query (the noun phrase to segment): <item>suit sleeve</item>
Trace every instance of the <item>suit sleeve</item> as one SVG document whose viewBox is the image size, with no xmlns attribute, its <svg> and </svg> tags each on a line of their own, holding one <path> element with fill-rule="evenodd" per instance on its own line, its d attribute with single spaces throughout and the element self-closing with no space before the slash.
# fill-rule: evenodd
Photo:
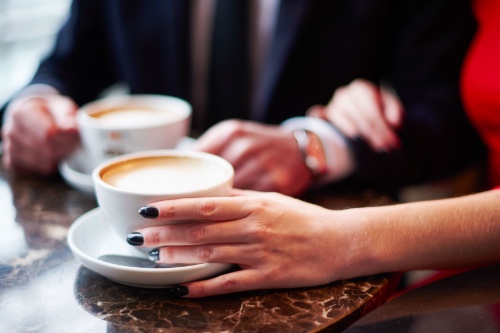
<svg viewBox="0 0 500 333">
<path fill-rule="evenodd" d="M 114 73 L 107 40 L 106 21 L 104 15 L 103 1 L 97 0 L 74 0 L 72 4 L 68 19 L 59 32 L 54 47 L 46 59 L 42 61 L 31 83 L 41 83 L 50 85 L 59 90 L 62 94 L 67 95 L 74 99 L 79 105 L 96 98 L 100 91 L 112 84 L 116 79 Z"/>
<path fill-rule="evenodd" d="M 357 165 L 352 178 L 357 181 L 370 184 L 396 186 L 426 181 L 452 175 L 482 156 L 484 149 L 477 135 L 467 119 L 460 100 L 459 87 L 459 80 L 461 65 L 475 29 L 475 22 L 467 0 L 412 0 L 410 1 L 394 1 L 393 15 L 387 33 L 387 44 L 382 46 L 385 50 L 384 79 L 394 87 L 405 108 L 405 117 L 403 126 L 398 132 L 403 144 L 402 149 L 392 152 L 376 153 L 362 140 L 352 140 L 348 143 L 352 149 Z"/>
</svg>

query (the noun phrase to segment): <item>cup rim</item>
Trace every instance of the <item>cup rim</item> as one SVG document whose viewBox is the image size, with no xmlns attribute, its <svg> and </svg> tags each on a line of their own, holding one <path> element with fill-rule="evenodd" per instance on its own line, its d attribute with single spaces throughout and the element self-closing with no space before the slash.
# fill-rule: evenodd
<svg viewBox="0 0 500 333">
<path fill-rule="evenodd" d="M 130 125 L 110 124 L 104 124 L 100 121 L 90 116 L 90 113 L 97 112 L 109 108 L 117 108 L 125 106 L 130 107 L 139 106 L 146 106 L 151 107 L 155 104 L 160 105 L 164 104 L 167 108 L 176 105 L 181 107 L 172 108 L 172 111 L 179 114 L 179 118 L 161 120 L 155 119 L 154 122 L 136 124 L 133 129 L 147 128 L 163 126 L 166 124 L 177 124 L 184 121 L 190 117 L 192 113 L 192 107 L 189 102 L 181 98 L 173 96 L 156 94 L 130 94 L 126 95 L 111 96 L 95 100 L 82 105 L 77 111 L 76 116 L 77 123 L 81 126 L 100 129 L 119 130 L 127 130 L 131 129 Z M 156 107 L 160 110 L 164 108 Z"/>
<path fill-rule="evenodd" d="M 225 186 L 229 183 L 231 187 L 234 176 L 234 168 L 228 161 L 216 155 L 204 152 L 170 149 L 161 149 L 159 150 L 150 150 L 126 154 L 112 158 L 96 166 L 92 172 L 92 177 L 96 191 L 98 186 L 117 193 L 127 194 L 144 197 L 156 197 L 160 196 L 165 198 L 172 197 L 186 197 L 193 196 L 202 192 L 213 190 L 215 188 Z M 212 186 L 195 190 L 172 193 L 167 192 L 143 193 L 122 189 L 107 183 L 102 179 L 100 174 L 102 170 L 113 164 L 125 162 L 125 161 L 139 159 L 149 157 L 160 157 L 163 156 L 171 156 L 190 157 L 207 159 L 216 163 L 227 171 L 225 178 L 221 179 L 221 181 Z"/>
</svg>

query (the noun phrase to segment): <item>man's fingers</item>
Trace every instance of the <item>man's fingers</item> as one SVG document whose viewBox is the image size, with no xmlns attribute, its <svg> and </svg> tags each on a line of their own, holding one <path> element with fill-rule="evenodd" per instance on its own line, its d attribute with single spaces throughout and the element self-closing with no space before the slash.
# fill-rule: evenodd
<svg viewBox="0 0 500 333">
<path fill-rule="evenodd" d="M 253 159 L 247 159 L 247 163 L 239 163 L 239 167 L 235 167 L 234 186 L 238 188 L 249 189 L 256 189 L 252 186 L 258 179 L 267 175 L 262 163 L 258 163 L 258 157 Z"/>
<path fill-rule="evenodd" d="M 395 96 L 390 92 L 382 89 L 381 93 L 382 99 L 384 106 L 384 114 L 386 120 L 392 127 L 397 128 L 401 127 L 403 121 L 404 113 L 404 109 L 401 103 L 396 96 Z"/>
<path fill-rule="evenodd" d="M 8 153 L 4 153 L 4 160 L 5 166 L 9 169 L 13 169 L 23 171 L 36 172 L 43 175 L 47 175 L 55 171 L 57 165 L 54 160 L 43 155 L 39 151 L 33 150 L 28 148 L 24 149 L 18 146 L 16 149 L 8 149 L 9 143 L 5 143 L 5 150 L 9 151 Z"/>
<path fill-rule="evenodd" d="M 325 106 L 320 104 L 315 104 L 317 105 L 313 105 L 306 110 L 306 116 L 309 117 L 314 117 L 322 119 L 327 120 L 326 108 Z"/>
<path fill-rule="evenodd" d="M 352 95 L 352 99 L 356 106 L 357 111 L 352 118 L 356 122 L 358 127 L 362 134 L 362 136 L 370 145 L 374 149 L 378 151 L 387 151 L 398 146 L 399 140 L 394 130 L 385 119 L 384 106 L 379 88 L 371 83 L 363 82 L 354 85 L 350 92 Z"/>
<path fill-rule="evenodd" d="M 333 124 L 345 135 L 350 138 L 353 138 L 357 136 L 361 136 L 361 132 L 356 126 L 354 121 L 349 117 L 349 113 L 342 111 L 338 111 L 340 112 L 336 112 L 331 116 Z"/>
<path fill-rule="evenodd" d="M 204 133 L 200 138 L 196 140 L 192 147 L 193 149 L 219 155 L 225 150 L 227 144 L 231 142 L 233 137 L 241 132 L 243 124 L 239 121 L 235 120 L 230 120 L 219 123 L 213 126 Z"/>
<path fill-rule="evenodd" d="M 370 117 L 370 118 L 375 115 L 382 114 L 382 100 L 380 94 L 379 88 L 372 83 L 368 81 L 364 80 L 355 80 L 350 86 L 348 92 L 351 97 L 352 102 L 356 105 L 356 109 L 360 112 Z"/>
<path fill-rule="evenodd" d="M 59 158 L 73 150 L 79 141 L 78 131 L 76 126 L 75 113 L 78 106 L 69 98 L 57 95 L 38 95 L 30 96 L 13 101 L 8 111 L 6 122 L 3 130 L 4 146 L 4 163 L 9 169 L 26 170 L 43 174 L 48 174 L 55 171 Z"/>
<path fill-rule="evenodd" d="M 11 129 L 9 137 L 13 144 L 13 150 L 8 152 L 19 156 L 23 154 L 26 156 L 15 163 L 26 164 L 30 170 L 37 171 L 39 168 L 42 173 L 46 173 L 49 169 L 53 171 L 53 167 L 58 161 L 59 157 L 72 151 L 79 141 L 79 136 L 76 128 L 62 133 L 53 117 L 53 113 L 48 109 L 46 104 L 40 103 L 32 108 L 23 110 L 15 114 L 13 119 L 14 125 Z M 26 107 L 30 107 L 27 103 Z"/>
<path fill-rule="evenodd" d="M 71 99 L 63 97 L 58 96 L 58 98 L 50 102 L 51 113 L 54 120 L 58 127 L 62 131 L 77 131 L 76 114 L 78 107 Z"/>
<path fill-rule="evenodd" d="M 13 114 L 14 127 L 19 131 L 24 132 L 34 139 L 40 142 L 47 142 L 54 135 L 57 130 L 57 125 L 55 122 L 49 109 L 48 103 L 42 98 L 35 97 L 25 101 L 19 106 L 19 110 Z"/>
</svg>

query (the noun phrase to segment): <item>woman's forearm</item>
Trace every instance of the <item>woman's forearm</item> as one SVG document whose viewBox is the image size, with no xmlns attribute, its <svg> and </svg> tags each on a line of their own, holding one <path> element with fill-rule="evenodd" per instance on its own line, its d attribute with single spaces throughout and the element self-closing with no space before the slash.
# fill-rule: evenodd
<svg viewBox="0 0 500 333">
<path fill-rule="evenodd" d="M 483 193 L 457 198 L 369 208 L 353 209 L 344 212 L 349 220 L 354 221 L 352 230 L 347 229 L 355 242 L 353 250 L 361 256 L 365 255 L 369 259 L 365 261 L 366 267 L 360 270 L 364 275 L 389 271 L 404 271 L 418 269 L 443 269 L 475 266 L 500 261 L 500 190 L 493 190 Z"/>
</svg>

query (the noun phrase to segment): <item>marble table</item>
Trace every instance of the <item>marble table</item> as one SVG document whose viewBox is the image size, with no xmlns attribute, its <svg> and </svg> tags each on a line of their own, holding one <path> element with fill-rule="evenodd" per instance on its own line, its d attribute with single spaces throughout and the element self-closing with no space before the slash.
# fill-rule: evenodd
<svg viewBox="0 0 500 333">
<path fill-rule="evenodd" d="M 0 168 L 0 210 L 1 214 L 0 259 L 0 333 L 42 332 L 220 332 L 341 332 L 357 320 L 385 302 L 398 283 L 399 275 L 390 273 L 336 282 L 319 287 L 284 290 L 264 290 L 200 299 L 179 299 L 168 297 L 162 289 L 141 289 L 118 284 L 100 276 L 80 265 L 67 246 L 66 237 L 68 229 L 72 222 L 84 213 L 96 207 L 95 198 L 72 189 L 58 176 L 47 178 L 13 175 Z M 341 208 L 388 203 L 388 199 L 369 192 L 347 194 L 317 193 L 308 199 L 331 208 Z"/>
</svg>

